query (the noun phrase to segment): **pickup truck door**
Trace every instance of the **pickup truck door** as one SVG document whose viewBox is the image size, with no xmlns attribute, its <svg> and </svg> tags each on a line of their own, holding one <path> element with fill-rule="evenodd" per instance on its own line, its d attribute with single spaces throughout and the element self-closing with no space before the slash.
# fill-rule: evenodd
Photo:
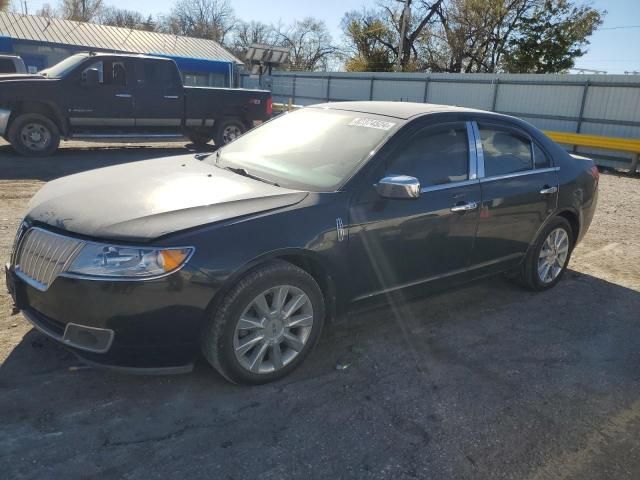
<svg viewBox="0 0 640 480">
<path fill-rule="evenodd" d="M 135 117 L 137 130 L 165 130 L 174 132 L 180 129 L 182 124 L 184 107 L 184 93 L 182 83 L 175 63 L 169 60 L 155 59 L 144 59 L 136 63 Z"/>
<path fill-rule="evenodd" d="M 113 130 L 118 130 L 122 127 L 132 127 L 134 123 L 133 98 L 133 70 L 130 60 L 122 57 L 105 57 L 99 56 L 93 61 L 88 61 L 73 75 L 68 79 L 70 83 L 66 97 L 67 108 L 70 124 L 75 131 L 82 130 L 94 131 Z M 91 69 L 98 69 L 99 79 L 98 84 L 90 84 L 87 80 L 86 72 Z"/>
</svg>

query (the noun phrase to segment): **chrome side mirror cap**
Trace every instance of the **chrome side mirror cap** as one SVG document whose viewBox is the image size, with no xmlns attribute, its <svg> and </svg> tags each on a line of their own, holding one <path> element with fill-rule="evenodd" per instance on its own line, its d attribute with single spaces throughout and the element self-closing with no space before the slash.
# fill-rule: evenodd
<svg viewBox="0 0 640 480">
<path fill-rule="evenodd" d="M 420 197 L 420 183 L 418 179 L 412 176 L 400 175 L 395 175 L 382 178 L 375 186 L 377 192 L 381 197 L 393 199 L 414 199 Z"/>
</svg>

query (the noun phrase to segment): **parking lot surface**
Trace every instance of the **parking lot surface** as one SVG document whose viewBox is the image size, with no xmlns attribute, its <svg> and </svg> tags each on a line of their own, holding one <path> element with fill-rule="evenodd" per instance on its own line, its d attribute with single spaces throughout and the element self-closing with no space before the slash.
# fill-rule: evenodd
<svg viewBox="0 0 640 480">
<path fill-rule="evenodd" d="M 397 301 L 388 307 L 360 312 L 325 331 L 317 349 L 299 370 L 278 383 L 252 388 L 229 385 L 201 359 L 192 374 L 160 377 L 128 376 L 85 367 L 62 348 L 31 329 L 20 314 L 13 314 L 2 276 L 0 288 L 0 476 L 4 478 L 171 478 L 260 479 L 309 478 L 640 479 L 640 179 L 612 174 L 601 175 L 599 208 L 587 237 L 575 251 L 565 278 L 554 290 L 536 294 L 523 291 L 502 278 L 492 278 L 416 301 Z M 30 197 L 48 180 L 89 169 L 161 156 L 190 153 L 181 142 L 151 147 L 67 143 L 52 159 L 18 158 L 7 145 L 0 146 L 0 258 L 7 262 L 14 234 Z"/>
</svg>

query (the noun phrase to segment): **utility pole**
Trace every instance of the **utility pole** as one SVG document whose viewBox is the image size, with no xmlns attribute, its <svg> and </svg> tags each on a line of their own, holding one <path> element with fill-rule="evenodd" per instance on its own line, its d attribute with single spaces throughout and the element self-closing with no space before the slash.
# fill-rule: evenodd
<svg viewBox="0 0 640 480">
<path fill-rule="evenodd" d="M 396 67 L 397 71 L 402 71 L 402 58 L 404 50 L 406 30 L 410 22 L 410 8 L 411 0 L 398 0 L 405 4 L 401 15 L 400 36 L 398 48 L 397 66 Z"/>
</svg>

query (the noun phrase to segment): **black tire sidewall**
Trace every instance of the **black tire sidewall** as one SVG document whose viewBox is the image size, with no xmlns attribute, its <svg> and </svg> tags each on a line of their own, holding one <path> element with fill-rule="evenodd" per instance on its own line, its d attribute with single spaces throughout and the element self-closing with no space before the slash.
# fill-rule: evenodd
<svg viewBox="0 0 640 480">
<path fill-rule="evenodd" d="M 60 134 L 57 125 L 50 119 L 43 115 L 35 113 L 26 113 L 18 116 L 11 124 L 8 137 L 11 144 L 16 151 L 22 155 L 37 157 L 50 155 L 57 150 L 60 140 Z M 39 151 L 32 150 L 23 144 L 20 138 L 20 132 L 26 123 L 40 123 L 49 130 L 51 137 L 48 147 L 46 149 Z"/>
<path fill-rule="evenodd" d="M 224 120 L 221 120 L 216 128 L 215 132 L 214 141 L 215 145 L 219 148 L 225 145 L 223 137 L 224 131 L 227 127 L 232 126 L 237 126 L 243 134 L 247 131 L 246 127 L 240 120 L 236 119 L 228 119 Z"/>
<path fill-rule="evenodd" d="M 325 304 L 321 289 L 312 277 L 302 270 L 292 265 L 283 262 L 282 268 L 273 270 L 263 277 L 253 274 L 248 285 L 238 292 L 232 292 L 233 297 L 227 308 L 214 318 L 213 322 L 223 322 L 223 326 L 217 347 L 219 364 L 225 377 L 237 383 L 254 384 L 259 384 L 271 382 L 287 375 L 298 367 L 306 358 L 318 342 L 324 325 L 325 311 Z M 235 356 L 233 347 L 236 323 L 247 306 L 256 296 L 274 286 L 285 284 L 291 285 L 301 289 L 306 293 L 312 303 L 314 315 L 314 323 L 310 336 L 302 350 L 293 361 L 279 371 L 268 374 L 256 374 L 249 372 L 241 366 Z"/>
<path fill-rule="evenodd" d="M 570 224 L 567 220 L 562 217 L 554 217 L 544 228 L 539 235 L 528 259 L 527 273 L 529 284 L 536 290 L 545 290 L 554 287 L 562 278 L 568 266 L 575 243 L 575 237 Z M 545 283 L 539 278 L 538 271 L 538 261 L 541 249 L 549 234 L 557 228 L 562 228 L 566 231 L 569 241 L 569 248 L 566 260 L 560 272 L 552 282 Z"/>
</svg>

